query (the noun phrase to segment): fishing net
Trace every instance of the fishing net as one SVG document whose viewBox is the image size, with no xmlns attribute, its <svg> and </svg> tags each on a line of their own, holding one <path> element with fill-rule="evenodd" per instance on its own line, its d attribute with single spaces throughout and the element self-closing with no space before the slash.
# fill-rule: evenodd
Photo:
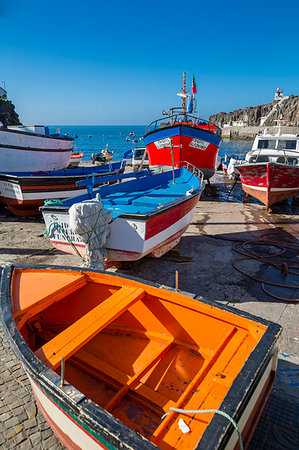
<svg viewBox="0 0 299 450">
<path fill-rule="evenodd" d="M 99 192 L 95 199 L 91 199 L 80 203 L 76 203 L 71 206 L 69 210 L 69 223 L 71 231 L 79 236 L 86 246 L 86 261 L 84 265 L 90 268 L 100 269 L 103 270 L 105 266 L 105 261 L 107 254 L 105 246 L 109 233 L 109 224 L 112 219 L 113 213 L 106 210 L 103 205 Z"/>
</svg>

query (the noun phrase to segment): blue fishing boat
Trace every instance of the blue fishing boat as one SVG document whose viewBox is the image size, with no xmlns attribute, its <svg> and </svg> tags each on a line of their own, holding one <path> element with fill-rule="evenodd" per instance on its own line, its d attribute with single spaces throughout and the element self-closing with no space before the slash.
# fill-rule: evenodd
<svg viewBox="0 0 299 450">
<path fill-rule="evenodd" d="M 45 172 L 41 171 L 37 172 L 22 172 L 0 173 L 0 201 L 7 205 L 11 212 L 19 216 L 35 215 L 40 214 L 39 209 L 46 199 L 63 199 L 76 196 L 86 192 L 85 188 L 76 184 L 78 181 L 82 180 L 91 175 L 94 177 L 96 187 L 102 185 L 102 178 L 108 175 L 117 175 L 123 173 L 125 168 L 125 162 L 120 161 L 94 167 L 86 167 L 70 168 L 62 170 Z M 109 184 L 109 180 L 104 182 Z"/>
<path fill-rule="evenodd" d="M 112 218 L 109 224 L 109 235 L 105 245 L 107 253 L 107 266 L 117 261 L 130 261 L 139 259 L 146 255 L 151 254 L 157 257 L 161 256 L 176 245 L 192 220 L 194 210 L 204 188 L 203 176 L 201 172 L 194 168 L 193 173 L 183 168 L 152 175 L 152 171 L 129 173 L 111 178 L 123 182 L 112 185 L 105 185 L 92 193 L 89 185 L 89 193 L 62 201 L 60 205 L 45 205 L 40 208 L 43 215 L 51 242 L 57 249 L 74 254 L 80 254 L 84 259 L 86 255 L 86 245 L 82 238 L 70 227 L 70 211 L 73 205 L 78 204 L 83 211 L 87 201 L 97 208 L 97 203 L 101 202 L 105 211 L 112 212 Z M 91 200 L 90 196 L 100 194 L 100 198 Z M 96 223 L 90 225 L 91 231 L 96 233 L 95 229 Z M 86 221 L 82 220 L 85 229 L 87 234 Z M 95 215 L 98 221 L 98 211 Z"/>
</svg>

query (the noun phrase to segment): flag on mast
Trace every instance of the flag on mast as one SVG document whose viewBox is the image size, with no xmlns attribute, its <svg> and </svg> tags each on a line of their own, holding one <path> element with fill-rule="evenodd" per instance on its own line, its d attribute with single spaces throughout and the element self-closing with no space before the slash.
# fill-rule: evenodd
<svg viewBox="0 0 299 450">
<path fill-rule="evenodd" d="M 192 85 L 192 92 L 194 96 L 197 92 L 197 90 L 195 78 L 193 74 Z"/>
</svg>

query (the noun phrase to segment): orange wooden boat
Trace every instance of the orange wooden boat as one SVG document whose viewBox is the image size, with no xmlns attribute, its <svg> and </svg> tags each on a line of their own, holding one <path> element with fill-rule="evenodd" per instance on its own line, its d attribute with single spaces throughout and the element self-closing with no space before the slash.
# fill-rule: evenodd
<svg viewBox="0 0 299 450">
<path fill-rule="evenodd" d="M 280 326 L 222 305 L 202 302 L 172 290 L 164 290 L 152 284 L 114 274 L 70 268 L 51 267 L 9 266 L 3 270 L 1 284 L 1 309 L 4 328 L 10 344 L 27 372 L 37 401 L 47 421 L 67 448 L 110 449 L 118 448 L 129 449 L 196 449 L 239 448 L 238 434 L 231 422 L 217 413 L 180 413 L 170 408 L 181 408 L 185 410 L 219 410 L 226 413 L 237 422 L 246 448 L 273 383 L 277 357 L 277 340 L 281 330 Z"/>
</svg>

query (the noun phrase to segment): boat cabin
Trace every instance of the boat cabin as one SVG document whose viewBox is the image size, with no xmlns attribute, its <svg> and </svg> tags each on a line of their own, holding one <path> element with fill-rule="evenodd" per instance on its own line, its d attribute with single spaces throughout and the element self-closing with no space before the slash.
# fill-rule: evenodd
<svg viewBox="0 0 299 450">
<path fill-rule="evenodd" d="M 299 135 L 283 134 L 270 135 L 264 132 L 264 135 L 257 135 L 253 144 L 252 149 L 246 156 L 246 160 L 248 163 L 265 162 L 272 162 L 291 165 L 299 165 Z"/>
</svg>

